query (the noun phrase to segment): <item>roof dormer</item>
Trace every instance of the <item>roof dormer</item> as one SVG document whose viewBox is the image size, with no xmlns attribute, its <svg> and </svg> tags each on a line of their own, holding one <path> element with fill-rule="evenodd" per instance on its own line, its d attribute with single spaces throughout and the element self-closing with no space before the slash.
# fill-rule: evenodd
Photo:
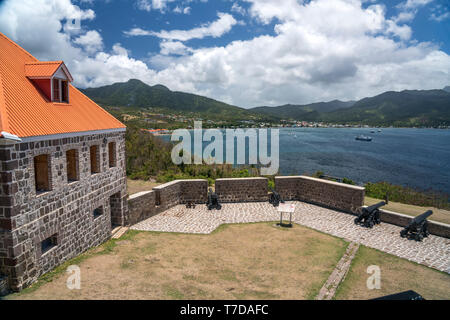
<svg viewBox="0 0 450 320">
<path fill-rule="evenodd" d="M 29 79 L 43 92 L 49 101 L 57 103 L 69 103 L 69 83 L 73 81 L 73 79 L 63 61 L 48 61 L 46 62 L 34 62 L 25 64 L 25 76 Z"/>
</svg>

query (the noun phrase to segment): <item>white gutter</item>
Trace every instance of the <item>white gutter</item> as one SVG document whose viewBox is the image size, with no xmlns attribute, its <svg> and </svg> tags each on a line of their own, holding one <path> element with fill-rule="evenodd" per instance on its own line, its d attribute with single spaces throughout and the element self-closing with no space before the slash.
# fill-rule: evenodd
<svg viewBox="0 0 450 320">
<path fill-rule="evenodd" d="M 22 138 L 21 140 L 17 135 L 14 135 L 4 131 L 2 131 L 1 134 L 3 138 L 9 142 L 10 140 L 13 143 L 17 143 L 22 142 Z"/>
</svg>

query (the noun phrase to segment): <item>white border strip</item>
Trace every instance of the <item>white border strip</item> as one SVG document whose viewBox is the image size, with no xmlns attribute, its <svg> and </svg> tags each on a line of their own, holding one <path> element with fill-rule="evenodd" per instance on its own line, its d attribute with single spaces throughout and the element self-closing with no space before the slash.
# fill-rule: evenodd
<svg viewBox="0 0 450 320">
<path fill-rule="evenodd" d="M 83 136 L 97 134 L 105 134 L 119 132 L 125 132 L 127 128 L 118 128 L 116 129 L 107 129 L 103 130 L 87 131 L 78 132 L 66 133 L 51 135 L 34 136 L 21 138 L 22 142 L 26 143 L 27 142 L 32 142 L 50 140 L 60 139 L 65 138 L 69 138 Z"/>
</svg>

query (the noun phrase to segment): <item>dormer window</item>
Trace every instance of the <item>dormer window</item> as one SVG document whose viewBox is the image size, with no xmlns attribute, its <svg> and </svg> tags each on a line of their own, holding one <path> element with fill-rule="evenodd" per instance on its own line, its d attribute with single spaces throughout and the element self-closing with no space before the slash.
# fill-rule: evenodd
<svg viewBox="0 0 450 320">
<path fill-rule="evenodd" d="M 73 81 L 72 77 L 64 63 L 61 61 L 50 61 L 48 62 L 34 62 L 25 64 L 25 72 L 27 77 L 34 83 L 36 87 L 48 101 L 58 103 L 69 103 L 69 83 Z"/>
<path fill-rule="evenodd" d="M 54 78 L 52 83 L 53 87 L 53 97 L 52 101 L 54 102 L 67 103 L 69 102 L 68 98 L 69 94 L 68 90 L 69 86 L 68 85 L 68 81 L 66 80 Z"/>
</svg>

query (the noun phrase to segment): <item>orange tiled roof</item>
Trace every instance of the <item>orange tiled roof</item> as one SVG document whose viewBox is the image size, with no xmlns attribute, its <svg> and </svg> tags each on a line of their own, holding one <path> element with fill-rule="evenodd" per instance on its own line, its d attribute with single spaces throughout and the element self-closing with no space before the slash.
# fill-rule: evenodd
<svg viewBox="0 0 450 320">
<path fill-rule="evenodd" d="M 73 86 L 69 84 L 69 104 L 61 103 L 55 103 L 48 101 L 42 93 L 26 75 L 35 72 L 40 72 L 44 70 L 46 75 L 56 71 L 63 61 L 42 63 L 0 32 L 0 132 L 4 131 L 22 138 L 27 137 L 112 129 L 119 129 L 127 127 L 83 94 Z"/>
<path fill-rule="evenodd" d="M 52 77 L 57 70 L 62 65 L 63 61 L 43 61 L 45 62 L 40 62 L 26 63 L 25 66 L 25 76 L 30 77 Z"/>
</svg>

